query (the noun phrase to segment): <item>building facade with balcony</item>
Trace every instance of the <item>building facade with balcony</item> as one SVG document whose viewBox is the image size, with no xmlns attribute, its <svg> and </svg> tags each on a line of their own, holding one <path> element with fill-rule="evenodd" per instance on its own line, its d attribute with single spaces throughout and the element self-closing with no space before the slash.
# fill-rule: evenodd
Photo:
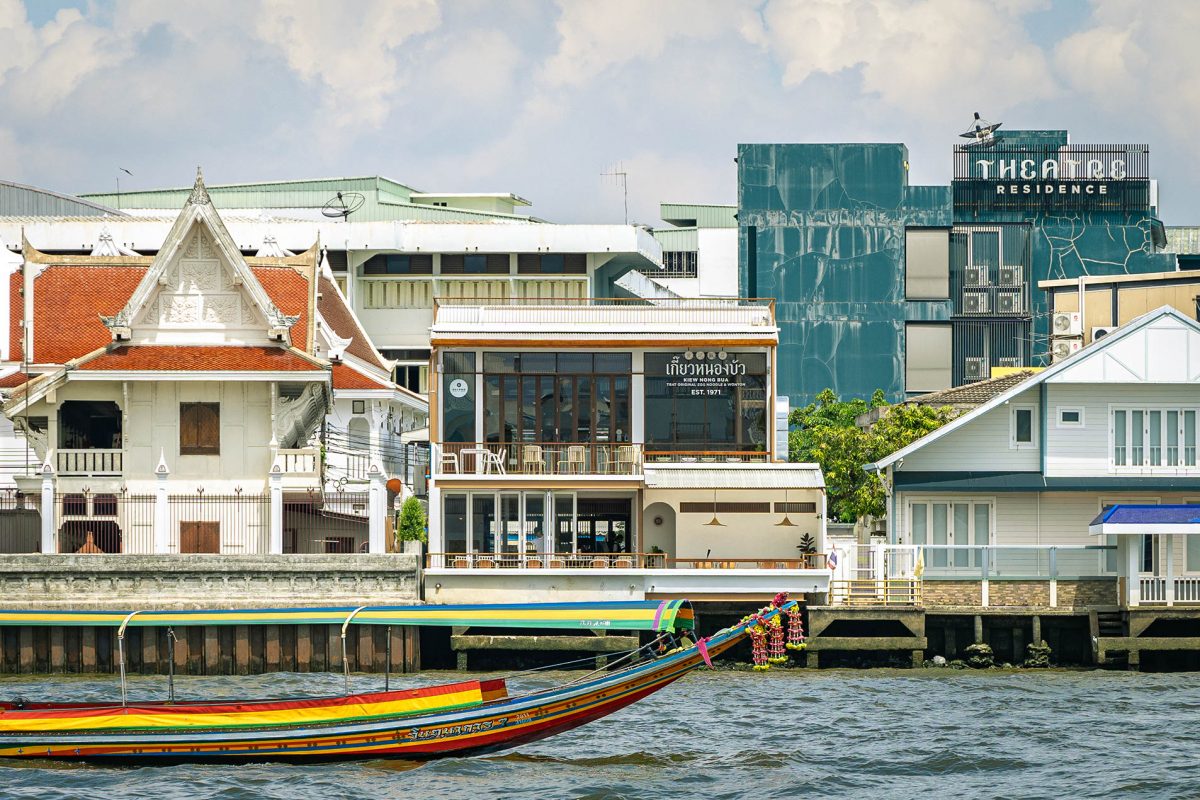
<svg viewBox="0 0 1200 800">
<path fill-rule="evenodd" d="M 1141 316 L 1057 364 L 1013 386 L 941 428 L 875 464 L 888 490 L 888 544 L 875 549 L 893 552 L 894 566 L 866 559 L 848 564 L 837 579 L 916 576 L 923 581 L 926 606 L 1090 608 L 1200 605 L 1200 509 L 1185 510 L 1200 503 L 1197 420 L 1200 415 L 1200 323 L 1166 305 Z M 1121 510 L 1120 519 L 1107 520 L 1109 510 L 1143 507 L 1138 513 Z M 1165 528 L 1158 525 L 1160 514 L 1174 514 Z"/>
<path fill-rule="evenodd" d="M 438 602 L 496 600 L 527 596 L 567 598 L 690 596 L 694 598 L 757 599 L 777 591 L 824 592 L 827 570 L 813 568 L 823 545 L 823 479 L 815 464 L 786 464 L 786 422 L 775 415 L 775 346 L 778 333 L 770 301 L 666 298 L 650 302 L 600 298 L 575 300 L 442 300 L 434 308 L 431 404 L 430 556 L 425 580 L 428 599 Z"/>
<path fill-rule="evenodd" d="M 739 146 L 739 259 L 742 294 L 776 297 L 781 319 L 781 392 L 803 406 L 828 386 L 842 396 L 868 398 L 882 388 L 891 402 L 988 378 L 994 368 L 1046 366 L 1078 349 L 1085 335 L 1082 325 L 1052 313 L 1045 282 L 1066 282 L 1086 276 L 1136 276 L 1177 270 L 1178 262 L 1158 217 L 1157 185 L 1151 179 L 1148 146 L 1072 144 L 1066 131 L 1001 130 L 988 141 L 955 146 L 950 185 L 910 186 L 908 149 L 900 143 L 802 144 L 744 144 Z"/>
<path fill-rule="evenodd" d="M 210 553 L 248 554 L 384 551 L 389 475 L 382 454 L 389 440 L 426 426 L 426 401 L 390 383 L 390 368 L 361 329 L 334 283 L 317 244 L 297 254 L 281 250 L 247 258 L 232 238 L 199 177 L 174 222 L 150 257 L 117 246 L 109 236 L 89 255 L 46 253 L 25 242 L 21 262 L 6 265 L 4 308 L 8 333 L 3 356 L 4 412 L 18 436 L 6 443 L 25 469 L 8 474 L 17 487 L 4 498 L 5 552 Z M 329 467 L 341 453 L 324 440 L 331 425 L 344 419 L 350 432 L 361 427 L 361 440 L 344 454 L 371 460 L 367 473 L 354 481 L 336 480 Z M 29 542 L 30 513 L 40 513 L 37 541 Z"/>
</svg>

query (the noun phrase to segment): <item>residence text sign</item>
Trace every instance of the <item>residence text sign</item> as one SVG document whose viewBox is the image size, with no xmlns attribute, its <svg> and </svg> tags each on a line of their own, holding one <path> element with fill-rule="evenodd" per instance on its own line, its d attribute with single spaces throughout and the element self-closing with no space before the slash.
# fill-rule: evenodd
<svg viewBox="0 0 1200 800">
<path fill-rule="evenodd" d="M 1001 142 L 992 147 L 962 146 L 956 147 L 953 192 L 955 208 L 977 211 L 1104 211 L 1135 212 L 1149 210 L 1149 154 L 1146 145 L 1073 145 L 1062 147 L 1007 147 Z"/>
</svg>

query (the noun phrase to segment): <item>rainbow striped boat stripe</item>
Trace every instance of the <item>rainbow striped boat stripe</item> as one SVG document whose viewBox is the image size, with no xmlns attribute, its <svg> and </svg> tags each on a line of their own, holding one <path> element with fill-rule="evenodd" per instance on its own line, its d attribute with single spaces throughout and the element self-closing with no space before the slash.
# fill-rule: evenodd
<svg viewBox="0 0 1200 800">
<path fill-rule="evenodd" d="M 693 609 L 682 600 L 663 601 L 624 601 L 584 603 L 476 605 L 447 605 L 291 608 L 257 609 L 150 611 L 109 610 L 91 611 L 0 610 L 0 625 L 57 626 L 98 626 L 119 627 L 128 620 L 129 627 L 262 625 L 275 624 L 342 624 L 348 621 L 361 625 L 507 627 L 558 629 L 594 629 L 662 631 L 689 630 L 694 627 Z"/>
</svg>

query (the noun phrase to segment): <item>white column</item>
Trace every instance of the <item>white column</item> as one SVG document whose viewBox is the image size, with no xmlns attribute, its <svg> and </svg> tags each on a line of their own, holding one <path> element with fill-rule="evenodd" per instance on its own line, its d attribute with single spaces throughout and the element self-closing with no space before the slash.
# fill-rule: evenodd
<svg viewBox="0 0 1200 800">
<path fill-rule="evenodd" d="M 1140 571 L 1141 541 L 1140 536 L 1130 535 L 1123 535 L 1119 540 L 1125 548 L 1125 557 L 1127 585 L 1127 607 L 1137 607 L 1140 602 Z"/>
<path fill-rule="evenodd" d="M 276 461 L 273 465 L 269 477 L 270 517 L 268 550 L 270 555 L 278 555 L 283 553 L 283 500 L 282 477 L 283 473 L 281 465 Z"/>
<path fill-rule="evenodd" d="M 369 482 L 369 502 L 368 506 L 369 520 L 369 552 L 373 554 L 381 554 L 386 552 L 386 543 L 385 539 L 387 510 L 386 495 L 386 477 L 378 464 L 373 462 L 370 467 L 368 474 Z"/>
<path fill-rule="evenodd" d="M 1173 606 L 1175 599 L 1175 581 L 1174 558 L 1173 553 L 1175 536 L 1171 534 L 1160 536 L 1160 547 L 1166 547 L 1165 560 L 1165 598 L 1167 606 Z"/>
<path fill-rule="evenodd" d="M 433 553 L 445 553 L 443 538 L 440 489 L 431 484 L 428 488 L 428 552 Z M 471 539 L 469 529 L 466 538 L 469 552 Z M 471 508 L 468 504 L 468 513 Z"/>
<path fill-rule="evenodd" d="M 169 470 L 165 462 L 165 452 L 160 452 L 160 460 L 155 470 L 156 480 L 153 531 L 153 553 L 158 554 L 168 554 L 170 550 L 170 520 L 168 486 Z"/>
<path fill-rule="evenodd" d="M 44 554 L 57 552 L 55 530 L 55 495 L 54 472 L 48 457 L 41 470 L 42 479 L 41 490 L 41 540 L 40 551 Z"/>
</svg>

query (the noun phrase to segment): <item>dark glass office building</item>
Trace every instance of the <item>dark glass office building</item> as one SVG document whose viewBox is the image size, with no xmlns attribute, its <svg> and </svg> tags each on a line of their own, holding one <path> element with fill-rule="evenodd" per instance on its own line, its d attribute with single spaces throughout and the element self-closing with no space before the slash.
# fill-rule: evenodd
<svg viewBox="0 0 1200 800">
<path fill-rule="evenodd" d="M 1156 194 L 1146 145 L 1070 145 L 1066 131 L 1011 131 L 988 142 L 946 147 L 955 169 L 949 186 L 913 186 L 908 183 L 908 150 L 903 144 L 739 144 L 739 277 L 744 295 L 775 298 L 780 335 L 777 390 L 795 405 L 808 403 L 827 386 L 843 397 L 869 397 L 878 388 L 891 400 L 987 378 L 995 368 L 1045 365 L 1083 345 L 1079 317 L 1052 315 L 1038 282 L 1094 275 L 1157 273 L 1176 270 L 1175 254 L 1164 252 L 1166 236 L 1156 213 Z"/>
</svg>

